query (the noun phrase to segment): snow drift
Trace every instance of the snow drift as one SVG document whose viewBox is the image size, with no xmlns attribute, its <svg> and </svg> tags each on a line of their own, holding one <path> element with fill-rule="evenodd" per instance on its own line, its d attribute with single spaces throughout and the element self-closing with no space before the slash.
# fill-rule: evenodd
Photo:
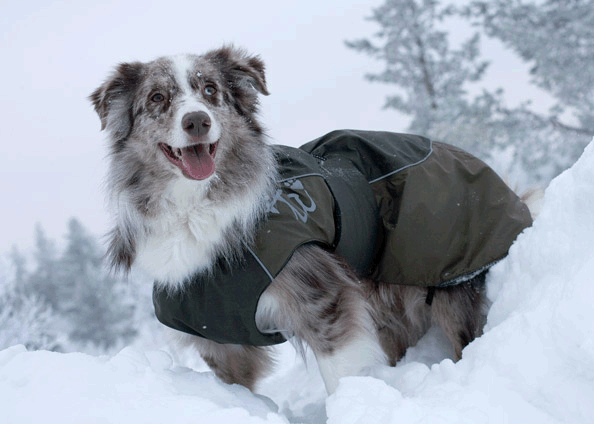
<svg viewBox="0 0 594 424">
<path fill-rule="evenodd" d="M 431 334 L 410 351 L 396 368 L 376 367 L 369 376 L 344 378 L 335 394 L 326 399 L 313 362 L 308 367 L 286 360 L 294 357 L 287 345 L 279 349 L 285 360 L 277 374 L 263 383 L 260 396 L 238 386 L 229 386 L 217 381 L 209 370 L 198 371 L 176 366 L 165 352 L 125 349 L 113 357 L 94 357 L 82 354 L 60 354 L 43 351 L 28 352 L 20 345 L 0 352 L 0 416 L 2 422 L 35 423 L 39 422 L 90 423 L 96 422 L 255 423 L 317 422 L 340 423 L 491 423 L 495 422 L 582 423 L 594 421 L 594 310 L 591 306 L 594 298 L 594 141 L 574 166 L 554 180 L 546 191 L 543 208 L 534 225 L 519 236 L 508 257 L 493 268 L 488 281 L 490 298 L 493 302 L 484 335 L 469 345 L 458 364 L 446 359 L 431 365 L 443 352 L 439 352 L 439 334 Z"/>
</svg>

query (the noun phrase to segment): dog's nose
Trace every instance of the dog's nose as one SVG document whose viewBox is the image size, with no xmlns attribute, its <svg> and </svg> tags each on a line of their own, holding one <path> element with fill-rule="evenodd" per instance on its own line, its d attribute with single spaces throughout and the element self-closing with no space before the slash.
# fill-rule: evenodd
<svg viewBox="0 0 594 424">
<path fill-rule="evenodd" d="M 198 137 L 208 133 L 211 126 L 211 120 L 209 116 L 206 112 L 200 111 L 198 112 L 193 112 L 185 114 L 182 119 L 182 128 L 190 135 L 194 137 Z"/>
</svg>

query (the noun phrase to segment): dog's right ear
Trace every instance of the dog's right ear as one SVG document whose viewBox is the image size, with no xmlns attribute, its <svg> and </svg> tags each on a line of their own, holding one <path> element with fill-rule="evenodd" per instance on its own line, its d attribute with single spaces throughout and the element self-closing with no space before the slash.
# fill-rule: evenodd
<svg viewBox="0 0 594 424">
<path fill-rule="evenodd" d="M 102 130 L 106 129 L 111 132 L 112 137 L 115 141 L 119 141 L 127 137 L 131 130 L 133 122 L 133 117 L 132 108 L 134 95 L 143 74 L 144 64 L 137 62 L 132 63 L 123 63 L 119 65 L 109 79 L 92 93 L 89 98 L 100 118 Z"/>
</svg>

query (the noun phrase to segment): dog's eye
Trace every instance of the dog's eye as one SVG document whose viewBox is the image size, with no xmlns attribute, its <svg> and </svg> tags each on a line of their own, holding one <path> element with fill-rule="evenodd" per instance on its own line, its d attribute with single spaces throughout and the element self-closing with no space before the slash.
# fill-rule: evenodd
<svg viewBox="0 0 594 424">
<path fill-rule="evenodd" d="M 163 94 L 159 93 L 155 93 L 151 98 L 151 101 L 159 103 L 159 102 L 163 102 L 165 100 L 165 96 Z"/>
<path fill-rule="evenodd" d="M 203 91 L 205 95 L 210 96 L 214 95 L 217 91 L 215 87 L 211 85 L 208 85 L 204 87 Z"/>
</svg>

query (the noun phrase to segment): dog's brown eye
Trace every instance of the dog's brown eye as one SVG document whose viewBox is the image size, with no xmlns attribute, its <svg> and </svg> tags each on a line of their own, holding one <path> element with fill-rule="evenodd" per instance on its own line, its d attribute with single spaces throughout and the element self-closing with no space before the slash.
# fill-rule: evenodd
<svg viewBox="0 0 594 424">
<path fill-rule="evenodd" d="M 155 93 L 151 98 L 152 101 L 155 102 L 161 102 L 165 100 L 165 96 L 163 94 L 159 93 Z"/>
<path fill-rule="evenodd" d="M 205 95 L 210 96 L 214 95 L 217 91 L 215 87 L 211 85 L 206 85 L 208 86 L 205 86 L 203 91 Z"/>
</svg>

